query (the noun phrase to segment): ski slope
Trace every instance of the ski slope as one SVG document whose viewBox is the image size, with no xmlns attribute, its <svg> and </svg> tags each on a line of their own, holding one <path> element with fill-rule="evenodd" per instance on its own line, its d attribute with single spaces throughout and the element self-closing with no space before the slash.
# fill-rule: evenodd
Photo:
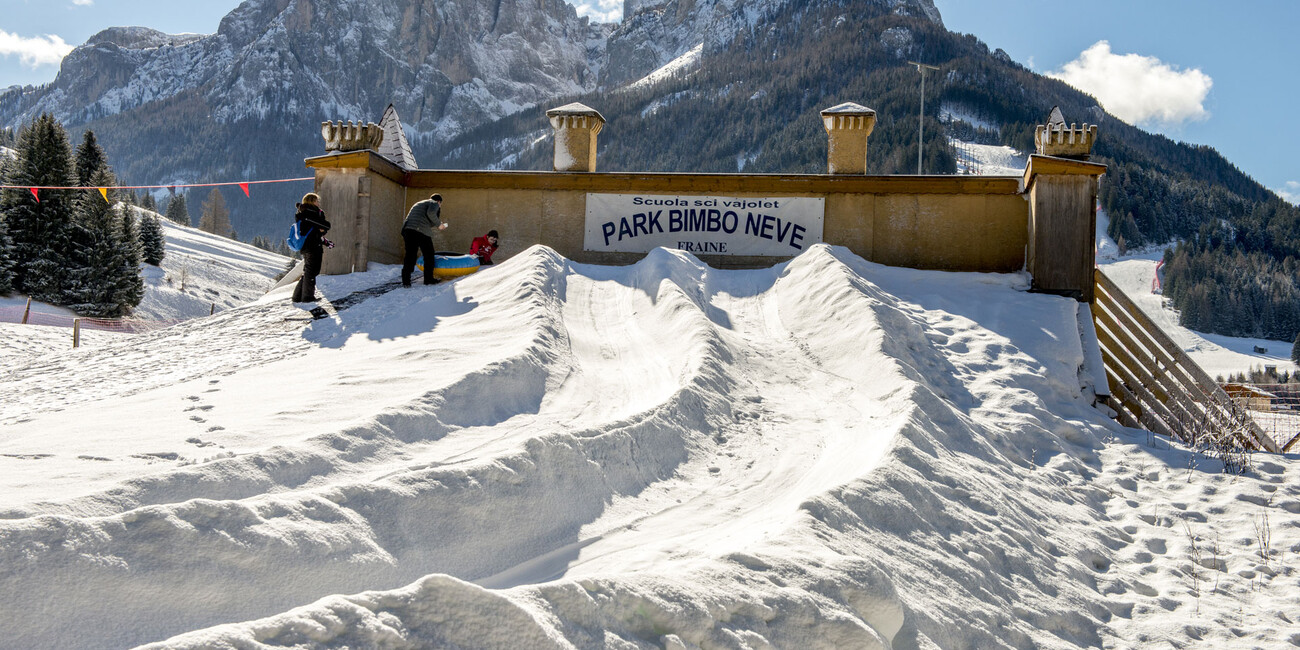
<svg viewBox="0 0 1300 650">
<path fill-rule="evenodd" d="M 1275 365 L 1279 373 L 1285 371 L 1295 373 L 1300 370 L 1290 359 L 1293 342 L 1229 336 L 1196 332 L 1179 324 L 1179 314 L 1163 296 L 1153 292 L 1154 280 L 1165 249 L 1174 245 L 1156 246 L 1119 256 L 1117 244 L 1106 234 L 1109 218 L 1099 207 L 1096 233 L 1098 266 L 1165 332 L 1199 365 L 1212 377 L 1223 377 Z"/>
<path fill-rule="evenodd" d="M 304 648 L 802 648 L 1139 647 L 1159 644 L 1281 648 L 1300 643 L 1295 555 L 1300 549 L 1300 482 L 1292 457 L 1257 457 L 1251 475 L 1224 475 L 1215 462 L 1119 426 L 1091 406 L 1074 301 L 1026 292 L 1026 276 L 924 272 L 870 264 L 845 249 L 818 245 L 787 263 L 761 270 L 715 270 L 686 253 L 660 249 L 628 267 L 583 266 L 540 246 L 454 283 L 390 291 L 318 321 L 303 322 L 286 286 L 255 302 L 159 331 L 19 364 L 0 375 L 0 606 L 0 644 L 7 647 Z M 322 280 L 319 291 L 331 299 L 396 278 L 396 266 Z M 1272 530 L 1262 553 L 1253 530 L 1265 516 Z"/>
<path fill-rule="evenodd" d="M 161 328 L 186 320 L 203 317 L 257 300 L 274 286 L 276 276 L 284 272 L 291 260 L 287 257 L 227 238 L 177 224 L 155 214 L 163 230 L 166 254 L 160 266 L 140 264 L 145 286 L 142 300 L 129 318 L 144 328 Z M 0 296 L 0 362 L 8 363 L 12 358 L 72 349 L 72 323 L 78 314 L 66 308 L 39 302 L 31 302 L 32 317 L 29 325 L 20 325 L 22 312 L 27 308 L 26 295 Z M 97 331 L 88 326 L 80 332 L 80 346 L 97 347 L 124 335 L 118 332 Z M 139 214 L 145 211 L 135 207 L 126 207 Z"/>
</svg>

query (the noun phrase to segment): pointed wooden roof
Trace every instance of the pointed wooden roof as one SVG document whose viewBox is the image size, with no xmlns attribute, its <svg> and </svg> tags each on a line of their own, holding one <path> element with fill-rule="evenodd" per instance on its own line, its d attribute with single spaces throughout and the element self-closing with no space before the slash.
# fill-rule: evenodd
<svg viewBox="0 0 1300 650">
<path fill-rule="evenodd" d="M 405 169 L 411 170 L 418 169 L 418 166 L 394 106 L 390 104 L 385 111 L 380 123 L 381 130 L 385 133 L 378 153 Z"/>
</svg>

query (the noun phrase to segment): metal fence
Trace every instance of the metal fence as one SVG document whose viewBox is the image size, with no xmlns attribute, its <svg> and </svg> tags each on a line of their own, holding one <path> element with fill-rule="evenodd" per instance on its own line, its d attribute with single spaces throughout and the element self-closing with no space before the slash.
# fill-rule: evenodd
<svg viewBox="0 0 1300 650">
<path fill-rule="evenodd" d="M 1288 452 L 1300 444 L 1300 383 L 1274 384 L 1228 383 L 1223 386 L 1232 399 L 1246 410 L 1261 430 L 1275 441 L 1284 452 Z"/>
<path fill-rule="evenodd" d="M 0 322 L 72 328 L 79 320 L 82 329 L 127 333 L 139 333 L 152 331 L 173 325 L 184 321 L 180 320 L 153 320 L 129 318 L 117 319 L 105 319 L 73 316 L 64 314 L 54 314 L 31 310 L 22 306 L 0 307 Z"/>
</svg>

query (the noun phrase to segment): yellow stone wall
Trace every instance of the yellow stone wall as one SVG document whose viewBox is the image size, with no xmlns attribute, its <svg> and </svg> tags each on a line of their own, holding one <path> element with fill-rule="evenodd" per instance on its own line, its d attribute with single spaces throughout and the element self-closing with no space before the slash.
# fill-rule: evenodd
<svg viewBox="0 0 1300 650">
<path fill-rule="evenodd" d="M 583 251 L 587 192 L 752 197 L 808 196 L 825 198 L 824 242 L 847 247 L 865 259 L 889 265 L 941 270 L 1008 272 L 1023 269 L 1029 234 L 1029 204 L 1020 191 L 1020 178 L 972 177 L 607 173 L 466 171 L 406 171 L 367 150 L 309 158 L 306 165 L 317 170 L 317 190 L 337 233 L 342 223 L 355 224 L 350 235 L 330 233 L 338 246 L 326 254 L 325 273 L 364 270 L 365 262 L 400 263 L 401 252 L 400 225 L 411 205 L 435 192 L 444 195 L 442 214 L 449 227 L 434 239 L 438 250 L 468 251 L 471 239 L 493 229 L 500 231 L 502 248 L 493 260 L 501 261 L 535 244 L 543 244 L 577 262 L 622 264 L 637 261 L 643 254 Z M 788 258 L 700 255 L 701 259 L 717 267 L 765 266 Z M 362 175 L 371 178 L 368 193 L 359 189 Z"/>
</svg>

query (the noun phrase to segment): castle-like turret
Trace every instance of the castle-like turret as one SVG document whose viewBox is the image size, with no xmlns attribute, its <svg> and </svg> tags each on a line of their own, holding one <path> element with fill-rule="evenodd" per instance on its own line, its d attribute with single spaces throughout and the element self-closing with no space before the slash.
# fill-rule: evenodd
<svg viewBox="0 0 1300 650">
<path fill-rule="evenodd" d="M 1035 145 L 1038 154 L 1043 155 L 1085 161 L 1089 160 L 1091 151 L 1097 134 L 1097 126 L 1085 123 L 1080 127 L 1073 123 L 1067 126 L 1059 107 L 1053 107 L 1046 124 L 1037 126 L 1035 133 Z"/>
</svg>

